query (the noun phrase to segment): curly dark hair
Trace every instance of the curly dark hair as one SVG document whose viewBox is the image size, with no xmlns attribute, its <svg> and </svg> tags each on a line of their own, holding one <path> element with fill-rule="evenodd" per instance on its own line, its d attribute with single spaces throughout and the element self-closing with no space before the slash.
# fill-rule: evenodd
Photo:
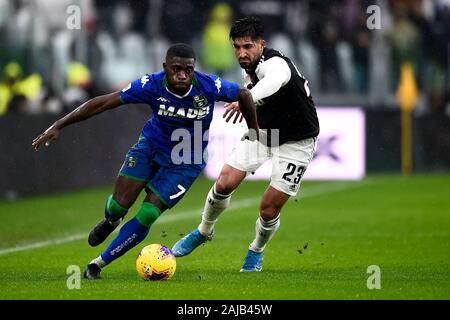
<svg viewBox="0 0 450 320">
<path fill-rule="evenodd" d="M 250 36 L 253 41 L 261 39 L 264 37 L 264 27 L 262 21 L 258 17 L 250 16 L 251 17 L 246 17 L 238 20 L 234 22 L 230 30 L 230 34 L 229 35 L 230 39 L 234 40 L 234 39 L 243 37 Z"/>
</svg>

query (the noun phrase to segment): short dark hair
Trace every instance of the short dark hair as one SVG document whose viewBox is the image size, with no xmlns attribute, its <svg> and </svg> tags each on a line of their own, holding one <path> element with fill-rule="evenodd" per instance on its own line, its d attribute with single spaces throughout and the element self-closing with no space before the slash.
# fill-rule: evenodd
<svg viewBox="0 0 450 320">
<path fill-rule="evenodd" d="M 238 20 L 234 22 L 230 30 L 230 34 L 229 35 L 230 39 L 234 40 L 234 39 L 243 37 L 250 36 L 252 40 L 256 40 L 264 38 L 264 26 L 262 22 L 259 18 L 253 16 L 249 16 Z"/>
<path fill-rule="evenodd" d="M 183 43 L 176 43 L 178 44 L 174 44 L 168 48 L 166 55 L 166 60 L 170 57 L 193 58 L 195 60 L 196 58 L 195 53 L 193 49 L 190 45 Z"/>
</svg>

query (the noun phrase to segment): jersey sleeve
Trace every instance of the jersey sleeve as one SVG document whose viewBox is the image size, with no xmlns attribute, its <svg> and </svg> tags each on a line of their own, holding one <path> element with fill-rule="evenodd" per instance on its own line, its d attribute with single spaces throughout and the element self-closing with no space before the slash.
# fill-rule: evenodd
<svg viewBox="0 0 450 320">
<path fill-rule="evenodd" d="M 252 95 L 254 102 L 258 101 L 271 95 L 275 93 L 283 86 L 288 83 L 291 77 L 291 72 L 289 67 L 285 60 L 279 57 L 274 57 L 261 64 L 258 74 L 259 80 L 258 82 L 250 91 Z"/>
<path fill-rule="evenodd" d="M 149 94 L 152 84 L 151 77 L 148 75 L 146 75 L 141 78 L 133 81 L 126 87 L 120 91 L 120 97 L 121 101 L 125 104 L 147 104 L 149 100 Z"/>
<path fill-rule="evenodd" d="M 214 75 L 210 75 L 213 82 L 213 86 L 214 94 L 215 101 L 233 102 L 238 100 L 238 95 L 240 88 L 238 84 L 233 82 L 228 81 Z"/>
</svg>

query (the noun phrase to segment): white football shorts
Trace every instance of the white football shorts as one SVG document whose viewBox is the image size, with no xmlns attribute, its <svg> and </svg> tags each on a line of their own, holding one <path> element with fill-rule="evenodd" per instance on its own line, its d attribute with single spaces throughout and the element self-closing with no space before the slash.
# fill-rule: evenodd
<svg viewBox="0 0 450 320">
<path fill-rule="evenodd" d="M 308 138 L 300 141 L 291 141 L 275 147 L 268 147 L 258 141 L 251 141 L 247 140 L 239 141 L 234 147 L 226 161 L 227 164 L 239 170 L 247 172 L 247 174 L 253 173 L 266 161 L 272 159 L 272 171 L 270 181 L 270 186 L 281 192 L 285 193 L 291 196 L 297 196 L 303 176 L 309 164 L 312 159 L 316 148 L 317 138 Z"/>
</svg>

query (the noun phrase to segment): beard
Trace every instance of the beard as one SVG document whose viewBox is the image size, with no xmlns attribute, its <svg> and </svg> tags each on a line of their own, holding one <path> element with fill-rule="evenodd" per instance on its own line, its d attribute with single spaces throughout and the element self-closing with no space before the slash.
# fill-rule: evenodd
<svg viewBox="0 0 450 320">
<path fill-rule="evenodd" d="M 245 60 L 243 61 L 239 61 L 239 63 L 242 69 L 248 70 L 253 68 L 254 64 L 255 63 L 253 63 L 249 60 Z"/>
</svg>

